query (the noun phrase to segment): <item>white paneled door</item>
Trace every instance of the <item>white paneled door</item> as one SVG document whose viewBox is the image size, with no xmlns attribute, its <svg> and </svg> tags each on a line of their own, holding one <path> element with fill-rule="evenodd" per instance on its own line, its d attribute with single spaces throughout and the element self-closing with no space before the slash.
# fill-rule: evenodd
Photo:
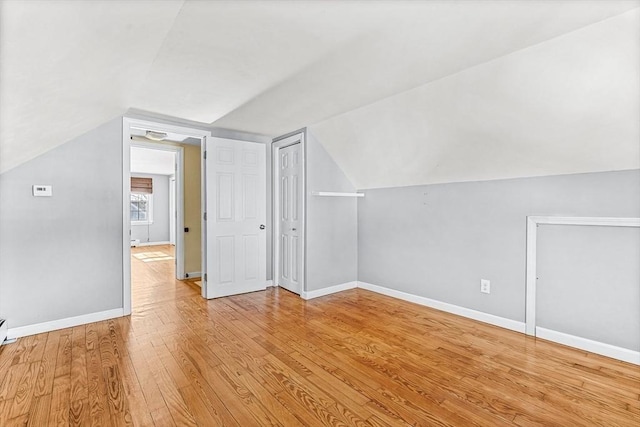
<svg viewBox="0 0 640 427">
<path fill-rule="evenodd" d="M 206 293 L 207 298 L 214 298 L 266 289 L 266 204 L 265 145 L 235 140 L 208 137 L 206 144 L 206 270 L 207 274 Z"/>
<path fill-rule="evenodd" d="M 279 285 L 293 292 L 300 294 L 300 289 L 302 253 L 302 249 L 300 234 L 302 193 L 301 178 L 301 146 L 299 143 L 279 149 L 280 185 L 279 191 L 280 213 L 279 225 L 280 235 L 280 246 Z"/>
</svg>

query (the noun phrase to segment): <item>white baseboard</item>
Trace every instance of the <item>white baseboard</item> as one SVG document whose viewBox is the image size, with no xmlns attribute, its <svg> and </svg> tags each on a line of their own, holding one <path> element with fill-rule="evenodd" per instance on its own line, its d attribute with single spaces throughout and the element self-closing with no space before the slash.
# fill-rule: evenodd
<svg viewBox="0 0 640 427">
<path fill-rule="evenodd" d="M 8 329 L 6 320 L 2 319 L 0 319 L 0 345 L 2 345 L 7 337 Z"/>
<path fill-rule="evenodd" d="M 187 276 L 184 278 L 192 279 L 196 278 L 200 278 L 202 277 L 202 273 L 200 272 L 188 272 L 184 275 Z"/>
<path fill-rule="evenodd" d="M 486 323 L 507 329 L 523 333 L 525 332 L 525 323 L 466 308 L 443 302 L 383 287 L 363 282 L 357 282 L 359 288 L 365 289 L 374 292 L 411 302 L 426 306 Z"/>
<path fill-rule="evenodd" d="M 273 280 L 267 280 L 266 285 L 268 287 L 274 287 L 274 283 Z"/>
<path fill-rule="evenodd" d="M 358 282 L 354 281 L 332 286 L 312 291 L 303 291 L 300 296 L 304 299 L 307 300 L 331 294 L 358 287 Z"/>
<path fill-rule="evenodd" d="M 158 242 L 141 242 L 136 246 L 141 247 L 150 246 L 161 245 L 169 245 L 172 243 L 168 241 L 160 241 Z"/>
<path fill-rule="evenodd" d="M 72 317 L 51 321 L 8 329 L 7 339 L 19 338 L 22 337 L 76 326 L 110 319 L 124 316 L 124 310 L 121 308 Z"/>
<path fill-rule="evenodd" d="M 538 327 L 536 327 L 536 337 L 544 339 L 591 352 L 620 360 L 638 365 L 640 365 L 640 352 L 631 350 L 600 342 L 560 332 Z"/>
</svg>

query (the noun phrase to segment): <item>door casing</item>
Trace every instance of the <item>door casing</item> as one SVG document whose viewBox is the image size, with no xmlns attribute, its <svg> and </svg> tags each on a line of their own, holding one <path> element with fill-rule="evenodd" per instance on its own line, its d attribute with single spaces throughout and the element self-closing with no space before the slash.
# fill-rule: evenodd
<svg viewBox="0 0 640 427">
<path fill-rule="evenodd" d="M 172 147 L 170 144 L 158 144 L 142 142 L 131 143 L 131 128 L 140 128 L 160 132 L 175 133 L 203 140 L 212 134 L 209 131 L 145 120 L 123 117 L 122 159 L 123 193 L 123 269 L 122 273 L 123 285 L 123 309 L 124 315 L 130 315 L 132 310 L 131 301 L 131 261 L 130 232 L 130 212 L 129 208 L 130 200 L 130 145 L 143 146 L 147 145 L 151 148 Z M 177 230 L 176 237 L 176 276 L 184 280 L 184 210 L 179 208 L 176 223 Z M 173 145 L 173 151 L 177 151 L 178 170 L 176 174 L 177 185 L 176 204 L 183 207 L 184 203 L 183 190 L 179 187 L 183 180 L 183 164 L 182 147 L 178 145 Z M 203 282 L 202 296 L 206 295 Z M 206 238 L 203 228 L 202 241 Z M 180 150 L 176 150 L 179 146 Z"/>
<path fill-rule="evenodd" d="M 302 254 L 300 262 L 300 284 L 299 295 L 306 291 L 306 198 L 307 194 L 306 183 L 306 131 L 302 129 L 275 139 L 272 144 L 272 179 L 271 183 L 272 195 L 272 239 L 273 247 L 272 252 L 273 256 L 272 271 L 274 286 L 277 286 L 280 275 L 280 268 L 279 268 L 281 256 L 280 233 L 280 188 L 279 184 L 280 176 L 280 159 L 279 152 L 281 148 L 287 147 L 299 143 L 301 152 L 301 178 L 302 196 L 300 226 L 300 235 L 302 250 Z"/>
</svg>

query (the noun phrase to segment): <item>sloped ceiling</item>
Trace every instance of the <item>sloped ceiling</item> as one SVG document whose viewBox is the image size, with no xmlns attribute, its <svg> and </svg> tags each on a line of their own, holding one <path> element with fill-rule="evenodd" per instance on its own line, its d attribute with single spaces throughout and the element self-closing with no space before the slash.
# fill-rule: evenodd
<svg viewBox="0 0 640 427">
<path fill-rule="evenodd" d="M 538 44 L 639 7 L 639 1 L 425 1 L 421 2 L 193 1 L 58 1 L 3 1 L 0 5 L 0 172 L 5 171 L 75 137 L 132 108 L 238 130 L 276 136 L 298 128 L 322 122 L 315 131 L 345 172 L 361 187 L 424 182 L 424 175 L 396 181 L 385 177 L 378 179 L 357 164 L 348 151 L 381 150 L 379 143 L 363 136 L 377 116 L 356 121 L 342 114 L 409 89 L 421 90 L 473 67 Z M 438 148 L 443 155 L 440 170 L 461 168 L 458 156 L 470 153 L 441 148 L 460 139 L 450 126 L 430 130 L 428 166 L 438 163 L 432 155 Z M 396 152 L 413 152 L 417 141 L 426 145 L 423 128 L 430 106 L 423 101 L 415 105 L 426 112 L 412 111 L 414 130 L 403 132 L 399 126 L 389 125 L 384 131 L 395 138 Z M 493 115 L 478 128 L 470 121 L 463 131 L 479 140 L 489 139 L 491 123 L 497 122 L 522 145 L 538 140 L 525 137 L 530 128 L 516 126 L 518 109 L 513 110 L 514 118 L 508 126 Z M 521 89 L 515 84 L 477 91 L 474 96 L 499 96 L 493 108 L 511 111 L 511 90 Z M 434 101 L 459 97 L 465 106 L 473 96 L 458 91 L 450 95 L 438 94 Z M 594 54 L 606 53 L 615 37 L 607 34 L 603 42 L 596 42 Z M 551 68 L 573 61 L 571 49 L 568 58 L 551 56 L 561 64 L 546 64 Z M 614 115 L 600 106 L 589 114 Z M 440 172 L 443 179 L 458 179 L 456 173 Z M 576 76 L 589 86 L 593 77 Z M 482 105 L 470 104 L 468 114 Z M 375 156 L 362 160 L 375 162 Z M 353 122 L 348 127 L 341 120 Z"/>
<path fill-rule="evenodd" d="M 640 168 L 640 10 L 637 9 L 581 29 L 346 113 L 309 127 L 358 189 L 575 173 L 632 169 Z"/>
<path fill-rule="evenodd" d="M 102 1 L 46 1 L 5 1 L 0 4 L 0 173 L 97 127 L 125 111 L 136 102 L 136 94 L 150 70 L 154 60 L 183 2 L 161 1 L 106 2 Z"/>
</svg>

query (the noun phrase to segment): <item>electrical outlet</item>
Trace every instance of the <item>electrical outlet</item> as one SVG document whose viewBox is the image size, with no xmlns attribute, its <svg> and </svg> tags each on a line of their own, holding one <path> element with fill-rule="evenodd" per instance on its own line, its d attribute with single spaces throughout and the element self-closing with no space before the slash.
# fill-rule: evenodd
<svg viewBox="0 0 640 427">
<path fill-rule="evenodd" d="M 490 281 L 485 279 L 481 279 L 480 284 L 480 291 L 483 293 L 490 294 Z"/>
</svg>

